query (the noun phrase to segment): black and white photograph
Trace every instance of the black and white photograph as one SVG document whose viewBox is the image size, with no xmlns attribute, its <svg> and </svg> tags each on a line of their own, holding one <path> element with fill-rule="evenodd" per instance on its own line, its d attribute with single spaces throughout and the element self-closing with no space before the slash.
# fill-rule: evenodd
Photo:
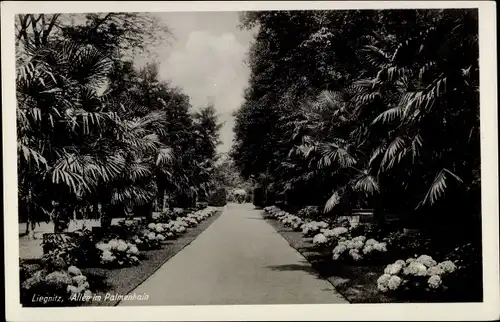
<svg viewBox="0 0 500 322">
<path fill-rule="evenodd" d="M 254 2 L 128 2 L 20 2 L 2 3 L 2 53 L 4 176 L 7 321 L 46 321 L 256 319 L 399 319 L 495 319 L 499 317 L 498 209 L 497 127 L 495 5 L 486 1 L 456 2 Z M 105 314 L 96 313 L 95 307 L 105 307 Z"/>
</svg>

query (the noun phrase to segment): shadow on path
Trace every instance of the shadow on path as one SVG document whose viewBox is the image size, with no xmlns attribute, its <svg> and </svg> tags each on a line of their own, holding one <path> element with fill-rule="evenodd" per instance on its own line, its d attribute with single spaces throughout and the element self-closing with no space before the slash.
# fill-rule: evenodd
<svg viewBox="0 0 500 322">
<path fill-rule="evenodd" d="M 286 264 L 284 265 L 279 265 L 269 266 L 265 267 L 268 268 L 274 271 L 297 271 L 301 270 L 310 273 L 314 275 L 318 275 L 317 274 L 310 264 Z"/>
</svg>

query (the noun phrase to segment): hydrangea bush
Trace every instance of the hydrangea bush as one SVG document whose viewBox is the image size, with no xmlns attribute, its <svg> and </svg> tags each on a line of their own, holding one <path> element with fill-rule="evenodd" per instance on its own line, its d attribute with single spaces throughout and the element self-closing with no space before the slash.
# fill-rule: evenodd
<svg viewBox="0 0 500 322">
<path fill-rule="evenodd" d="M 296 231 L 300 231 L 302 226 L 304 223 L 304 222 L 300 217 L 286 213 L 282 216 L 281 216 L 279 220 L 286 226 L 291 228 Z"/>
<path fill-rule="evenodd" d="M 310 237 L 315 235 L 321 232 L 322 229 L 326 229 L 328 228 L 328 224 L 326 222 L 322 221 L 317 222 L 315 221 L 305 223 L 302 227 L 302 234 L 307 237 Z"/>
<path fill-rule="evenodd" d="M 269 215 L 268 216 L 272 218 L 277 219 L 280 213 L 284 213 L 279 207 L 272 205 L 274 206 L 268 206 L 264 208 L 265 213 Z"/>
<path fill-rule="evenodd" d="M 155 230 L 150 229 L 146 228 L 142 230 L 138 234 L 132 237 L 129 241 L 137 246 L 139 250 L 143 251 L 146 250 L 157 249 L 161 247 L 162 243 L 166 238 L 163 233 L 159 233 Z"/>
<path fill-rule="evenodd" d="M 357 262 L 368 259 L 371 260 L 375 259 L 378 257 L 380 258 L 382 254 L 387 252 L 387 247 L 386 243 L 378 241 L 374 239 L 368 239 L 364 236 L 359 236 L 349 239 L 342 236 L 333 250 L 332 260 L 352 260 Z"/>
<path fill-rule="evenodd" d="M 336 227 L 332 229 L 320 229 L 321 233 L 318 234 L 314 236 L 313 240 L 313 244 L 319 246 L 332 246 L 336 244 L 342 237 L 347 237 L 349 233 L 349 229 L 348 229 L 344 227 Z"/>
<path fill-rule="evenodd" d="M 200 222 L 207 219 L 212 216 L 216 213 L 218 209 L 214 207 L 207 207 L 203 209 L 201 209 L 193 213 L 188 216 L 189 217 L 195 218 L 198 222 Z"/>
<path fill-rule="evenodd" d="M 185 223 L 185 224 L 188 228 L 192 228 L 197 226 L 198 224 L 198 220 L 194 217 L 190 217 L 189 215 L 186 217 L 182 217 L 180 220 Z"/>
<path fill-rule="evenodd" d="M 454 262 L 448 260 L 439 263 L 430 256 L 426 255 L 422 255 L 417 258 L 413 257 L 403 260 L 398 260 L 392 264 L 387 265 L 384 270 L 384 274 L 379 277 L 377 281 L 377 286 L 380 292 L 409 291 L 433 291 L 446 290 L 446 285 L 442 282 L 458 269 Z"/>
<path fill-rule="evenodd" d="M 96 248 L 100 251 L 101 264 L 106 266 L 113 267 L 121 267 L 126 266 L 135 265 L 139 263 L 139 251 L 138 247 L 134 244 L 125 241 L 120 239 L 113 239 L 107 242 L 101 242 L 96 244 Z"/>
<path fill-rule="evenodd" d="M 20 287 L 21 295 L 21 303 L 26 306 L 38 306 L 42 305 L 49 306 L 61 306 L 78 305 L 79 301 L 69 301 L 72 295 L 77 295 L 92 296 L 89 283 L 86 276 L 75 266 L 69 266 L 68 268 L 52 270 L 52 268 L 35 265 L 28 269 L 23 265 L 21 265 L 21 283 Z M 47 303 L 33 302 L 34 296 L 39 297 L 52 297 L 59 296 L 62 301 L 51 301 Z"/>
</svg>

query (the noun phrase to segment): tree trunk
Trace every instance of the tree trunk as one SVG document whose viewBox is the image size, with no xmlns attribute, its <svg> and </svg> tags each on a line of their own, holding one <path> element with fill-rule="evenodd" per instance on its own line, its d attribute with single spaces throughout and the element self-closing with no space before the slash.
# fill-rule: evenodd
<svg viewBox="0 0 500 322">
<path fill-rule="evenodd" d="M 35 223 L 28 219 L 26 223 L 26 233 L 27 239 L 31 240 L 36 238 L 34 231 L 35 227 Z"/>
<path fill-rule="evenodd" d="M 69 214 L 62 214 L 62 212 L 60 208 L 55 208 L 57 209 L 54 209 L 55 216 L 53 217 L 54 229 L 54 233 L 61 233 L 68 229 L 70 220 Z"/>
<path fill-rule="evenodd" d="M 112 219 L 111 215 L 110 215 L 112 211 L 112 207 L 108 206 L 103 206 L 100 220 L 101 226 L 102 231 L 105 232 L 109 231 L 111 224 Z"/>
<path fill-rule="evenodd" d="M 384 203 L 381 195 L 374 197 L 374 207 L 373 212 L 374 210 L 373 220 L 375 224 L 380 226 L 385 225 L 385 221 L 384 206 L 383 208 Z"/>
<path fill-rule="evenodd" d="M 153 204 L 151 203 L 146 205 L 142 207 L 141 208 L 145 218 L 148 223 L 153 221 L 153 215 L 152 217 L 153 209 Z"/>
<path fill-rule="evenodd" d="M 162 198 L 161 211 L 163 211 L 167 208 L 168 204 L 167 199 L 167 194 L 166 190 L 162 190 Z"/>
</svg>

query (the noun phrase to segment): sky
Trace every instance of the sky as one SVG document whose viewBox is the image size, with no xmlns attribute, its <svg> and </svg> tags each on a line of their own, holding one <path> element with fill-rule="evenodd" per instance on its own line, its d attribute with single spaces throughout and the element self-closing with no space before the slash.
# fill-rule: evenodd
<svg viewBox="0 0 500 322">
<path fill-rule="evenodd" d="M 191 104 L 195 109 L 206 106 L 211 99 L 214 103 L 220 122 L 224 122 L 220 135 L 222 143 L 218 148 L 219 152 L 228 152 L 232 144 L 234 120 L 231 114 L 243 103 L 243 93 L 249 79 L 249 68 L 245 62 L 252 38 L 252 32 L 238 29 L 239 21 L 237 12 L 185 12 L 171 13 L 160 13 L 154 14 L 172 30 L 174 37 L 170 44 L 166 44 L 158 50 L 159 74 L 160 78 L 171 81 L 173 85 L 180 87 L 190 98 Z"/>
</svg>

